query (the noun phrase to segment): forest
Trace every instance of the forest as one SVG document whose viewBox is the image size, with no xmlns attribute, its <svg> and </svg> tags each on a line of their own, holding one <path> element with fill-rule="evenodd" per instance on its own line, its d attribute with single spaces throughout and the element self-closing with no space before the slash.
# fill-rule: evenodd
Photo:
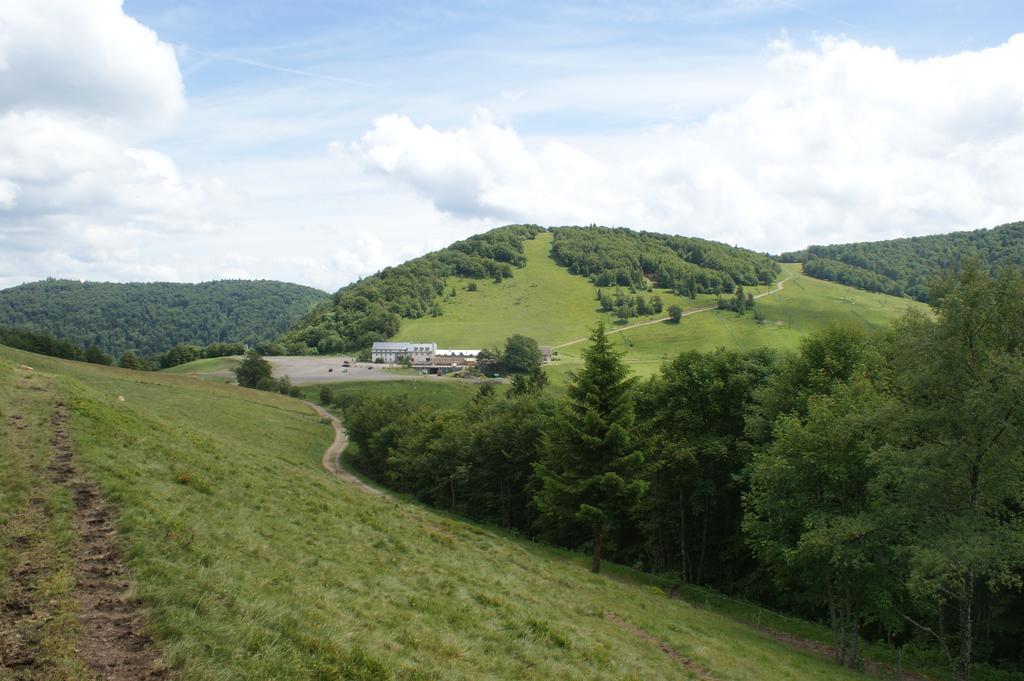
<svg viewBox="0 0 1024 681">
<path fill-rule="evenodd" d="M 870 242 L 825 246 L 811 246 L 801 251 L 784 253 L 779 256 L 783 262 L 804 262 L 804 273 L 814 277 L 881 293 L 911 297 L 924 302 L 929 301 L 929 281 L 948 268 L 955 268 L 968 259 L 975 259 L 992 274 L 1004 266 L 1024 266 L 1024 222 L 1017 222 L 988 229 Z"/>
<path fill-rule="evenodd" d="M 563 227 L 553 229 L 552 257 L 572 273 L 587 277 L 597 286 L 625 286 L 646 291 L 652 285 L 673 290 L 682 295 L 731 293 L 736 285 L 755 285 L 772 283 L 780 272 L 778 264 L 767 255 L 702 239 L 591 225 L 587 227 Z"/>
<path fill-rule="evenodd" d="M 879 642 L 899 650 L 903 660 L 945 668 L 958 679 L 1017 679 L 1024 670 L 1024 595 L 1024 274 L 1008 268 L 993 276 L 979 263 L 969 260 L 958 273 L 936 281 L 928 294 L 935 314 L 910 313 L 886 333 L 836 326 L 806 338 L 797 354 L 763 351 L 686 352 L 666 362 L 655 377 L 638 382 L 598 325 L 565 397 L 554 397 L 542 371 L 516 381 L 505 397 L 483 384 L 471 405 L 461 410 L 437 409 L 403 399 L 347 398 L 340 400 L 351 442 L 349 460 L 359 471 L 393 489 L 449 511 L 499 525 L 532 538 L 591 554 L 594 572 L 607 559 L 743 597 L 832 625 L 838 664 L 861 667 L 860 640 Z"/>
<path fill-rule="evenodd" d="M 401 319 L 442 314 L 439 299 L 445 289 L 448 277 L 459 276 L 474 279 L 491 279 L 499 281 L 513 276 L 513 269 L 526 263 L 521 242 L 545 230 L 535 225 L 512 225 L 488 231 L 394 267 L 390 267 L 342 288 L 300 320 L 279 342 L 291 354 L 318 352 L 322 354 L 366 349 L 374 342 L 392 337 L 398 330 Z"/>
<path fill-rule="evenodd" d="M 116 358 L 128 350 L 144 357 L 164 352 L 179 344 L 205 345 L 222 342 L 249 343 L 276 338 L 327 294 L 314 288 L 273 281 L 224 280 L 195 284 L 169 283 L 114 283 L 49 279 L 0 290 L 0 325 L 42 331 L 82 348 L 95 347 Z"/>
</svg>

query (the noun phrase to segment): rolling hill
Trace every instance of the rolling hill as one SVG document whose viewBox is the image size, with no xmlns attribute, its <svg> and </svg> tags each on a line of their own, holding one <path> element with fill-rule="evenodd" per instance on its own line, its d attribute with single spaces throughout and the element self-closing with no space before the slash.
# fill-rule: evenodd
<svg viewBox="0 0 1024 681">
<path fill-rule="evenodd" d="M 805 274 L 821 279 L 846 284 L 871 291 L 910 297 L 927 302 L 929 285 L 933 278 L 969 258 L 977 258 L 988 271 L 994 272 L 1004 266 L 1024 266 L 1024 222 L 1017 222 L 988 229 L 880 241 L 824 246 L 816 245 L 797 252 L 784 253 L 779 257 L 786 262 L 803 262 Z"/>
<path fill-rule="evenodd" d="M 179 343 L 205 345 L 216 342 L 252 342 L 278 337 L 327 294 L 316 289 L 295 284 L 272 281 L 225 280 L 193 284 L 169 283 L 110 283 L 50 279 L 0 290 L 0 326 L 24 327 L 48 332 L 61 340 L 84 346 L 93 345 L 116 357 L 128 349 L 147 355 L 162 352 Z"/>
<path fill-rule="evenodd" d="M 0 347 L 0 611 L 0 663 L 17 674 L 53 678 L 85 678 L 99 657 L 132 677 L 165 678 L 170 671 L 184 679 L 263 678 L 443 679 L 691 678 L 769 681 L 794 678 L 861 679 L 860 673 L 834 666 L 824 654 L 828 631 L 691 589 L 682 592 L 691 602 L 666 597 L 664 585 L 624 568 L 609 568 L 610 576 L 591 576 L 580 556 L 530 543 L 387 496 L 370 495 L 322 470 L 319 459 L 333 434 L 301 400 L 162 373 L 147 373 L 69 362 Z M 101 519 L 108 544 L 96 553 L 96 519 Z"/>
<path fill-rule="evenodd" d="M 782 289 L 774 283 L 746 288 L 755 295 L 768 294 L 757 300 L 757 307 L 765 317 L 759 321 L 751 312 L 741 316 L 728 310 L 708 310 L 683 317 L 679 324 L 661 320 L 665 314 L 649 314 L 631 318 L 625 326 L 616 325 L 614 315 L 599 310 L 594 285 L 583 276 L 573 275 L 549 256 L 553 240 L 552 234 L 541 234 L 523 244 L 526 263 L 513 277 L 499 283 L 488 281 L 476 282 L 476 291 L 468 291 L 470 279 L 451 277 L 448 284 L 457 294 L 442 299 L 442 315 L 403 320 L 395 338 L 430 341 L 449 347 L 488 347 L 501 344 L 512 333 L 522 333 L 556 349 L 559 359 L 549 368 L 556 378 L 578 363 L 583 338 L 600 318 L 606 320 L 628 361 L 642 376 L 654 371 L 664 359 L 686 350 L 741 349 L 768 347 L 795 351 L 801 338 L 836 321 L 880 330 L 904 314 L 908 308 L 926 309 L 922 304 L 904 298 L 872 293 L 802 275 L 800 264 L 785 265 L 778 276 Z M 665 309 L 673 304 L 691 312 L 715 306 L 718 295 L 701 293 L 691 298 L 670 290 L 655 288 L 650 295 L 660 295 Z"/>
<path fill-rule="evenodd" d="M 314 348 L 324 354 L 365 349 L 374 341 L 421 331 L 433 333 L 452 324 L 461 332 L 450 341 L 438 337 L 438 342 L 469 346 L 502 343 L 507 335 L 492 333 L 498 328 L 514 328 L 543 342 L 585 334 L 587 326 L 597 318 L 596 285 L 605 288 L 610 296 L 619 288 L 625 296 L 662 297 L 663 308 L 684 301 L 683 292 L 700 301 L 721 292 L 731 293 L 735 287 L 770 283 L 780 272 L 777 263 L 766 255 L 710 241 L 593 226 L 544 229 L 528 224 L 497 228 L 366 278 L 343 288 L 305 317 L 281 340 L 292 351 Z M 666 291 L 647 292 L 654 285 Z M 632 313 L 633 319 L 646 316 Z"/>
<path fill-rule="evenodd" d="M 432 341 L 447 347 L 499 347 L 507 337 L 518 332 L 557 349 L 560 361 L 552 368 L 556 379 L 578 360 L 579 341 L 600 318 L 617 332 L 628 361 L 642 374 L 651 373 L 664 358 L 688 349 L 771 347 L 792 350 L 805 335 L 836 321 L 881 329 L 919 303 L 806 277 L 797 263 L 781 266 L 762 254 L 702 240 L 601 227 L 567 227 L 544 230 L 535 227 L 515 226 L 500 228 L 375 275 L 343 289 L 304 318 L 283 339 L 291 352 L 315 347 L 322 353 L 354 351 L 382 339 Z M 600 290 L 607 299 L 619 292 L 626 298 L 660 299 L 660 312 L 633 310 L 625 321 L 597 299 Z M 738 285 L 754 295 L 767 294 L 757 302 L 760 315 L 713 310 L 720 296 L 728 299 Z M 479 267 L 459 270 L 445 260 L 451 252 L 473 252 Z M 662 321 L 672 305 L 689 312 L 678 325 Z M 425 283 L 414 288 L 409 282 L 422 270 L 430 273 Z M 512 264 L 499 276 L 480 276 L 501 264 Z"/>
</svg>

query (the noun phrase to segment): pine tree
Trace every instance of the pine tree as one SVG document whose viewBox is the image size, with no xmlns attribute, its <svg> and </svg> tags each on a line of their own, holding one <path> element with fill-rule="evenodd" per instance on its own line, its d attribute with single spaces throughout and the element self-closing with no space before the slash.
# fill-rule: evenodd
<svg viewBox="0 0 1024 681">
<path fill-rule="evenodd" d="M 583 354 L 585 363 L 583 369 L 573 375 L 568 390 L 568 398 L 558 427 L 554 428 L 541 461 L 535 467 L 543 486 L 535 497 L 536 506 L 545 517 L 561 527 L 572 526 L 588 528 L 590 532 L 593 572 L 599 572 L 605 536 L 628 512 L 645 486 L 638 474 L 642 464 L 642 454 L 633 450 L 631 432 L 634 421 L 633 379 L 628 376 L 629 370 L 606 336 L 604 324 L 599 323 L 590 337 L 591 345 Z"/>
</svg>

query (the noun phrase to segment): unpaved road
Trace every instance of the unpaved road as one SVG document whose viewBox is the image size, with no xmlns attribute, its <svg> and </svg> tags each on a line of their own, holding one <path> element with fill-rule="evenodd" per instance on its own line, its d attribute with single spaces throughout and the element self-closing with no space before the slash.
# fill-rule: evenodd
<svg viewBox="0 0 1024 681">
<path fill-rule="evenodd" d="M 306 404 L 312 408 L 320 417 L 329 420 L 335 432 L 334 442 L 324 451 L 322 458 L 322 466 L 329 472 L 347 482 L 352 483 L 366 492 L 378 496 L 391 496 L 384 492 L 368 485 L 341 467 L 340 462 L 340 456 L 348 444 L 347 434 L 338 418 L 319 405 L 307 401 Z"/>
<path fill-rule="evenodd" d="M 606 335 L 623 332 L 649 325 L 657 324 L 670 320 L 669 316 L 609 330 Z M 788 277 L 776 283 L 776 288 L 770 290 L 753 296 L 755 300 L 779 292 L 783 290 L 783 284 L 792 277 Z M 685 317 L 700 313 L 718 309 L 717 305 L 707 306 L 690 310 L 682 313 L 681 317 Z M 552 346 L 552 349 L 560 349 L 589 340 L 589 336 Z"/>
</svg>

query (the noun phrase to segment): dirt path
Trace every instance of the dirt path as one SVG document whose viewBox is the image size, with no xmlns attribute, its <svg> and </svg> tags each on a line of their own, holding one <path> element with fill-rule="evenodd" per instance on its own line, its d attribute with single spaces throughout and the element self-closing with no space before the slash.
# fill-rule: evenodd
<svg viewBox="0 0 1024 681">
<path fill-rule="evenodd" d="M 649 632 L 610 612 L 605 612 L 605 618 L 639 638 L 654 644 L 672 659 L 679 663 L 682 667 L 702 681 L 717 681 L 717 677 L 710 671 L 688 657 L 681 654 L 667 643 L 659 639 Z"/>
<path fill-rule="evenodd" d="M 115 512 L 102 498 L 96 485 L 79 472 L 73 461 L 73 450 L 67 426 L 67 409 L 63 402 L 57 401 L 51 421 L 53 453 L 48 468 L 51 482 L 69 487 L 74 502 L 73 521 L 78 540 L 74 573 L 75 583 L 74 593 L 79 606 L 79 622 L 80 636 L 78 651 L 88 665 L 100 678 L 115 681 L 166 679 L 169 675 L 160 654 L 146 633 L 139 603 L 133 598 L 131 578 L 118 550 Z"/>
<path fill-rule="evenodd" d="M 650 325 L 662 323 L 669 320 L 669 316 L 664 317 L 618 328 L 607 331 L 605 335 L 610 335 L 627 331 Z M 759 299 L 766 296 L 777 293 L 783 290 L 783 284 L 792 277 L 788 277 L 777 282 L 775 288 L 770 290 L 753 296 L 754 299 Z M 685 317 L 700 313 L 718 309 L 717 303 L 716 305 L 702 307 L 687 311 L 682 313 L 681 317 Z M 589 340 L 589 336 L 557 345 L 552 346 L 553 350 L 564 348 L 573 345 Z"/>
<path fill-rule="evenodd" d="M 62 400 L 52 401 L 53 380 L 22 366 L 9 401 L 4 402 L 6 448 L 22 485 L 24 503 L 0 528 L 0 540 L 14 552 L 0 600 L 0 678 L 33 680 L 65 678 L 120 681 L 166 679 L 171 675 L 158 649 L 146 634 L 141 607 L 133 595 L 133 583 L 119 550 L 116 511 L 102 499 L 97 486 L 78 469 L 69 429 L 69 411 Z"/>
<path fill-rule="evenodd" d="M 319 405 L 307 401 L 306 404 L 312 408 L 321 418 L 329 420 L 335 432 L 334 442 L 324 451 L 322 458 L 322 465 L 327 471 L 373 495 L 379 496 L 390 497 L 388 494 L 367 484 L 344 469 L 340 464 L 340 456 L 348 444 L 348 437 L 339 419 Z"/>
</svg>

